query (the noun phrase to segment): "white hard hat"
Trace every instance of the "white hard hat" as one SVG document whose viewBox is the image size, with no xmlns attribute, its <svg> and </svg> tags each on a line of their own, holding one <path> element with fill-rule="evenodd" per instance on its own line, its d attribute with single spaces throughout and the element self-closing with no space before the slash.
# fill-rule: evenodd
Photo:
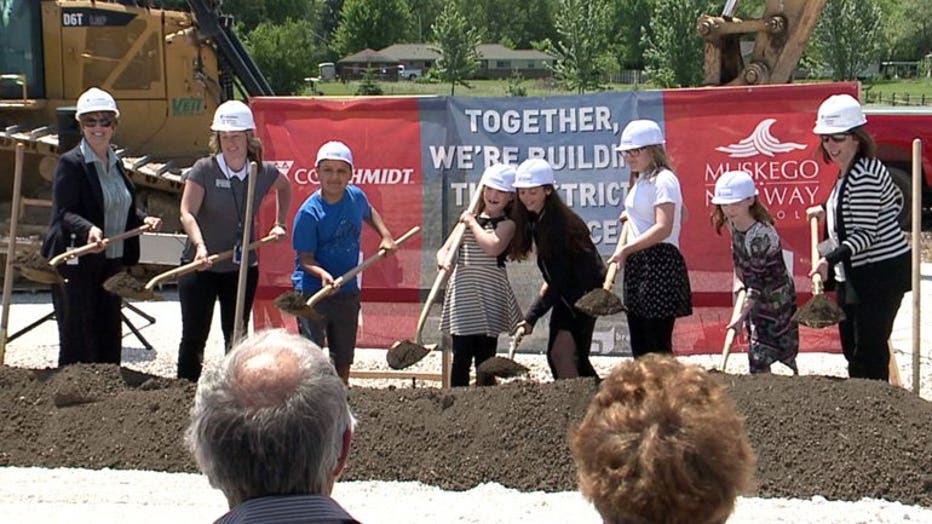
<svg viewBox="0 0 932 524">
<path fill-rule="evenodd" d="M 215 111 L 212 124 L 210 129 L 217 132 L 226 131 L 230 132 L 252 130 L 256 128 L 252 111 L 245 103 L 237 100 L 230 100 L 221 104 Z"/>
<path fill-rule="evenodd" d="M 85 114 L 97 112 L 113 112 L 118 119 L 120 113 L 114 99 L 109 93 L 96 87 L 92 87 L 81 94 L 77 101 L 77 109 L 74 117 L 78 119 Z"/>
<path fill-rule="evenodd" d="M 515 175 L 514 188 L 531 188 L 546 185 L 555 185 L 555 181 L 553 169 L 547 161 L 541 158 L 532 158 L 524 161 L 516 168 Z"/>
<path fill-rule="evenodd" d="M 337 160 L 345 162 L 353 169 L 353 158 L 352 153 L 348 146 L 341 142 L 337 141 L 329 141 L 321 146 L 318 150 L 315 165 L 318 166 L 324 160 Z"/>
<path fill-rule="evenodd" d="M 515 167 L 507 164 L 493 164 L 485 170 L 481 178 L 481 185 L 506 192 L 514 192 L 515 172 Z"/>
<path fill-rule="evenodd" d="M 849 94 L 840 94 L 831 96 L 822 102 L 818 110 L 816 122 L 813 132 L 822 135 L 843 133 L 866 124 L 867 120 L 858 101 Z"/>
<path fill-rule="evenodd" d="M 659 126 L 656 122 L 649 120 L 643 119 L 630 121 L 622 132 L 620 143 L 615 149 L 619 151 L 624 151 L 641 148 L 652 145 L 661 145 L 666 143 L 662 132 Z"/>
<path fill-rule="evenodd" d="M 749 173 L 745 171 L 729 171 L 722 174 L 716 182 L 715 186 L 714 195 L 711 202 L 717 205 L 733 204 L 757 195 L 758 191 L 755 187 L 753 179 Z"/>
</svg>

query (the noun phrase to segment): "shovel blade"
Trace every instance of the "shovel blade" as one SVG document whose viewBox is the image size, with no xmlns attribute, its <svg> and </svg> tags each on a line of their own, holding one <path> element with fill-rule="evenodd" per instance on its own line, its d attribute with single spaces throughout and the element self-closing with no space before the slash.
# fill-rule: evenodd
<svg viewBox="0 0 932 524">
<path fill-rule="evenodd" d="M 131 300 L 148 301 L 159 301 L 164 300 L 164 297 L 145 287 L 145 283 L 137 279 L 126 273 L 119 273 L 105 280 L 103 285 L 104 289 L 125 299 Z"/>
<path fill-rule="evenodd" d="M 288 291 L 278 296 L 274 301 L 276 307 L 286 313 L 299 317 L 311 320 L 317 320 L 321 318 L 319 314 L 311 307 L 307 306 L 304 299 L 301 294 L 295 291 Z"/>
<path fill-rule="evenodd" d="M 575 302 L 575 307 L 581 311 L 591 316 L 605 316 L 623 312 L 627 309 L 624 305 L 620 297 L 609 291 L 602 288 L 598 288 L 592 290 Z"/>
<path fill-rule="evenodd" d="M 495 384 L 495 378 L 510 378 L 522 375 L 528 373 L 529 369 L 525 366 L 507 358 L 495 356 L 484 361 L 479 367 L 477 371 L 477 384 L 482 385 L 490 385 Z"/>
<path fill-rule="evenodd" d="M 425 358 L 430 353 L 431 348 L 407 340 L 395 342 L 386 354 L 386 360 L 390 368 L 397 370 L 404 369 L 413 365 Z"/>
<path fill-rule="evenodd" d="M 834 325 L 847 318 L 841 308 L 824 294 L 816 294 L 805 304 L 797 310 L 792 319 L 803 325 L 811 328 L 820 329 Z"/>
</svg>

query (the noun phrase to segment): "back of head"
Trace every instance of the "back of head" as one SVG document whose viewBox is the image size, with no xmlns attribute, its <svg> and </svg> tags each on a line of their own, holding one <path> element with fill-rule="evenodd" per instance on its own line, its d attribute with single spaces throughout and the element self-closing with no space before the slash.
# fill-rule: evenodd
<svg viewBox="0 0 932 524">
<path fill-rule="evenodd" d="M 306 338 L 276 329 L 255 334 L 241 341 L 224 359 L 220 365 L 208 371 L 199 381 L 186 439 L 194 458 L 213 486 L 223 491 L 232 506 L 253 498 L 277 495 L 329 494 L 344 446 L 343 434 L 352 428 L 353 420 L 348 407 L 345 388 L 325 354 Z"/>
<path fill-rule="evenodd" d="M 707 524 L 725 522 L 732 511 L 737 494 L 749 488 L 754 470 L 754 458 L 743 422 L 724 386 L 699 367 L 685 365 L 670 357 L 653 354 L 618 365 L 602 383 L 578 429 L 570 437 L 570 444 L 577 467 L 580 492 L 591 501 L 607 523 L 655 522 Z"/>
</svg>

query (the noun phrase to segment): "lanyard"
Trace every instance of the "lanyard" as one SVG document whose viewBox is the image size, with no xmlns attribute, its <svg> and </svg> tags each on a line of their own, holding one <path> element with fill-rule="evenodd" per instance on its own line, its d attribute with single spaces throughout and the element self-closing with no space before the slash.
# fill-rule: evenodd
<svg viewBox="0 0 932 524">
<path fill-rule="evenodd" d="M 224 158 L 223 164 L 226 168 L 226 172 L 225 174 L 230 184 L 230 192 L 234 205 L 238 224 L 237 231 L 238 237 L 237 242 L 239 242 L 243 231 L 243 224 L 246 218 L 244 216 L 245 209 L 241 209 L 240 200 L 236 193 L 234 178 L 238 180 L 238 177 L 233 176 L 232 170 Z M 245 201 L 247 194 L 242 197 L 243 203 L 242 207 L 245 208 Z M 248 183 L 248 171 L 246 176 L 242 181 Z"/>
</svg>

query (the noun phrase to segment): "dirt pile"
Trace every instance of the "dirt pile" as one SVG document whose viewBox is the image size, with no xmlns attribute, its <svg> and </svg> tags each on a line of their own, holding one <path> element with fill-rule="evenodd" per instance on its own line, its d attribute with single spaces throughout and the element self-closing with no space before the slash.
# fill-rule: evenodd
<svg viewBox="0 0 932 524">
<path fill-rule="evenodd" d="M 453 490 L 466 489 L 487 481 L 523 490 L 567 491 L 575 488 L 574 468 L 565 442 L 568 429 L 579 421 L 596 386 L 592 380 L 583 379 L 544 384 L 528 383 L 446 392 L 435 389 L 351 389 L 350 400 L 360 425 L 345 480 L 415 480 Z M 758 459 L 758 497 L 808 497 L 818 494 L 830 499 L 849 500 L 873 497 L 932 507 L 932 441 L 928 433 L 932 404 L 907 392 L 878 382 L 810 377 L 720 375 L 748 418 L 747 425 Z M 107 365 L 77 365 L 58 371 L 0 367 L 0 465 L 17 466 L 109 468 L 196 472 L 181 440 L 195 386 L 188 382 L 155 377 Z"/>
</svg>

